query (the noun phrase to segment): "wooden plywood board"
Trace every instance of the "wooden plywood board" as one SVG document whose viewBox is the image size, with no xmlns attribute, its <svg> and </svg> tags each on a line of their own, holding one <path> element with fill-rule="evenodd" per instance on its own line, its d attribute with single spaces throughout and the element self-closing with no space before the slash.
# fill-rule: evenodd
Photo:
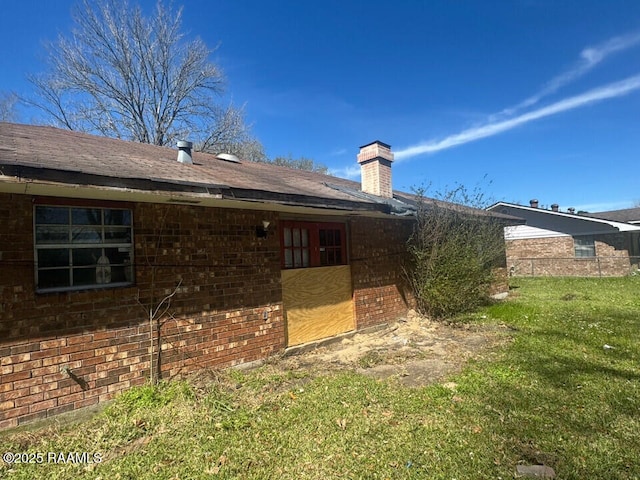
<svg viewBox="0 0 640 480">
<path fill-rule="evenodd" d="M 353 330 L 355 328 L 352 298 L 351 277 L 350 266 L 339 266 L 282 270 L 283 303 L 287 321 L 288 345 L 290 346 L 328 337 Z"/>
</svg>

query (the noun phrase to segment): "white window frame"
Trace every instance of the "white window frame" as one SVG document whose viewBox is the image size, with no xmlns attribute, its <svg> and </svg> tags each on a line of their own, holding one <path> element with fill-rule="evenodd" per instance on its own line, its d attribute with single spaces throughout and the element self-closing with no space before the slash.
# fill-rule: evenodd
<svg viewBox="0 0 640 480">
<path fill-rule="evenodd" d="M 40 293 L 83 290 L 92 289 L 106 289 L 133 285 L 135 276 L 134 263 L 133 212 L 131 208 L 119 206 L 83 204 L 79 202 L 74 204 L 38 203 L 33 208 L 34 269 L 36 292 Z M 117 249 L 122 253 L 127 252 L 129 262 L 101 264 L 97 260 L 95 264 L 78 266 L 73 264 L 73 254 L 69 251 L 68 264 L 64 266 L 60 265 L 47 267 L 40 267 L 39 262 L 39 251 L 53 249 L 76 251 L 84 249 L 101 250 L 101 258 L 106 256 L 105 249 Z M 68 270 L 69 276 L 69 285 L 53 287 L 40 287 L 39 282 L 40 272 L 47 270 Z M 68 223 L 37 223 L 38 208 L 46 208 L 67 209 Z M 100 224 L 90 225 L 74 224 L 72 218 L 74 209 L 83 209 L 100 210 Z M 56 242 L 38 242 L 38 227 L 53 227 L 62 233 L 67 226 L 67 240 Z M 129 212 L 130 224 L 105 224 L 104 210 L 120 210 Z M 100 241 L 82 242 L 74 242 L 73 237 L 74 229 L 81 229 L 88 226 L 100 235 Z M 129 229 L 130 242 L 106 242 L 104 233 L 110 228 L 121 230 Z M 96 281 L 92 283 L 74 284 L 74 270 L 85 270 L 96 269 Z M 111 270 L 113 268 L 124 268 L 125 281 L 111 281 Z"/>
</svg>

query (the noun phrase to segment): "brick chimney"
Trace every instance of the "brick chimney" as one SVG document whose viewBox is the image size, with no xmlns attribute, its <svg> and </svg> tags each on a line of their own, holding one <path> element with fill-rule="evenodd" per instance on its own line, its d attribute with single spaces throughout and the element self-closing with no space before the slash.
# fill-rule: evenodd
<svg viewBox="0 0 640 480">
<path fill-rule="evenodd" d="M 374 142 L 360 147 L 360 152 L 357 157 L 358 162 L 361 166 L 361 189 L 363 192 L 387 198 L 392 198 L 391 162 L 395 159 L 390 146 L 379 141 Z"/>
</svg>

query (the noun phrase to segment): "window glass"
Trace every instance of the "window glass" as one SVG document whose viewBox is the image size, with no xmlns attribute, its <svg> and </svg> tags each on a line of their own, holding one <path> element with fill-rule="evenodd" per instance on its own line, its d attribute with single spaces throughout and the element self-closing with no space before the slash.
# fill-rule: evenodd
<svg viewBox="0 0 640 480">
<path fill-rule="evenodd" d="M 102 248 L 93 249 L 95 248 L 83 248 L 81 249 L 76 249 L 72 250 L 72 264 L 75 266 L 87 266 L 96 265 L 98 260 L 102 255 Z"/>
<path fill-rule="evenodd" d="M 73 268 L 73 286 L 85 286 L 92 285 L 96 284 L 96 268 L 89 268 L 86 267 L 82 268 Z"/>
<path fill-rule="evenodd" d="M 69 224 L 69 209 L 65 207 L 59 207 L 37 206 L 36 209 L 36 216 L 35 214 L 37 224 Z"/>
<path fill-rule="evenodd" d="M 54 267 L 65 266 L 69 265 L 69 249 L 54 249 L 38 250 L 38 255 L 37 259 L 39 268 L 45 268 Z"/>
<path fill-rule="evenodd" d="M 284 228 L 284 246 L 286 247 L 290 247 L 292 244 L 291 233 L 291 229 L 289 228 Z"/>
<path fill-rule="evenodd" d="M 39 205 L 34 209 L 35 252 L 37 289 L 41 291 L 51 289 L 69 289 L 75 287 L 120 285 L 132 283 L 134 277 L 133 268 L 133 239 L 131 210 L 115 209 L 47 206 Z"/>
<path fill-rule="evenodd" d="M 574 237 L 575 257 L 581 258 L 596 257 L 595 248 L 595 244 L 594 240 L 592 236 L 582 236 L 578 237 Z"/>
<path fill-rule="evenodd" d="M 82 208 L 72 208 L 72 223 L 75 225 L 102 225 L 102 209 Z"/>
<path fill-rule="evenodd" d="M 131 225 L 131 213 L 129 210 L 113 209 L 104 209 L 104 225 Z"/>
<path fill-rule="evenodd" d="M 282 268 L 297 268 L 341 265 L 347 263 L 347 255 L 343 250 L 346 246 L 344 225 L 338 224 L 284 221 L 281 223 L 282 233 Z"/>
<path fill-rule="evenodd" d="M 102 239 L 102 232 L 101 227 L 72 227 L 71 231 L 72 233 L 72 243 L 101 243 Z"/>
<path fill-rule="evenodd" d="M 127 227 L 123 228 L 111 227 L 105 227 L 104 232 L 104 237 L 105 243 L 131 243 L 131 229 Z"/>
<path fill-rule="evenodd" d="M 40 244 L 53 244 L 68 243 L 69 239 L 69 228 L 66 226 L 37 226 L 36 229 L 36 242 Z"/>
<path fill-rule="evenodd" d="M 293 268 L 293 255 L 292 250 L 288 249 L 287 248 L 284 252 L 285 268 Z"/>
<path fill-rule="evenodd" d="M 51 270 L 42 270 L 38 272 L 38 287 L 41 289 L 55 288 L 70 287 L 70 274 L 69 269 L 53 269 Z"/>
</svg>

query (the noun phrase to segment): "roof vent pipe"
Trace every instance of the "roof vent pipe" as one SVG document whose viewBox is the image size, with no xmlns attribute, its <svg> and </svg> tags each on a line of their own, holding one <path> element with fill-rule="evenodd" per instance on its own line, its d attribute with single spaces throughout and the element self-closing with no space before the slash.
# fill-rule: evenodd
<svg viewBox="0 0 640 480">
<path fill-rule="evenodd" d="M 193 164 L 192 156 L 191 151 L 193 145 L 192 142 L 186 141 L 178 141 L 177 144 L 178 152 L 177 161 L 184 164 Z"/>
<path fill-rule="evenodd" d="M 530 199 L 530 204 L 531 208 L 538 208 L 539 203 L 537 199 L 532 199 L 531 201 Z"/>
<path fill-rule="evenodd" d="M 559 205 L 555 203 L 551 205 L 551 210 L 554 212 L 558 212 L 559 210 Z"/>
<path fill-rule="evenodd" d="M 568 213 L 573 214 L 575 214 L 575 208 L 571 207 L 569 208 L 568 209 Z"/>
</svg>

